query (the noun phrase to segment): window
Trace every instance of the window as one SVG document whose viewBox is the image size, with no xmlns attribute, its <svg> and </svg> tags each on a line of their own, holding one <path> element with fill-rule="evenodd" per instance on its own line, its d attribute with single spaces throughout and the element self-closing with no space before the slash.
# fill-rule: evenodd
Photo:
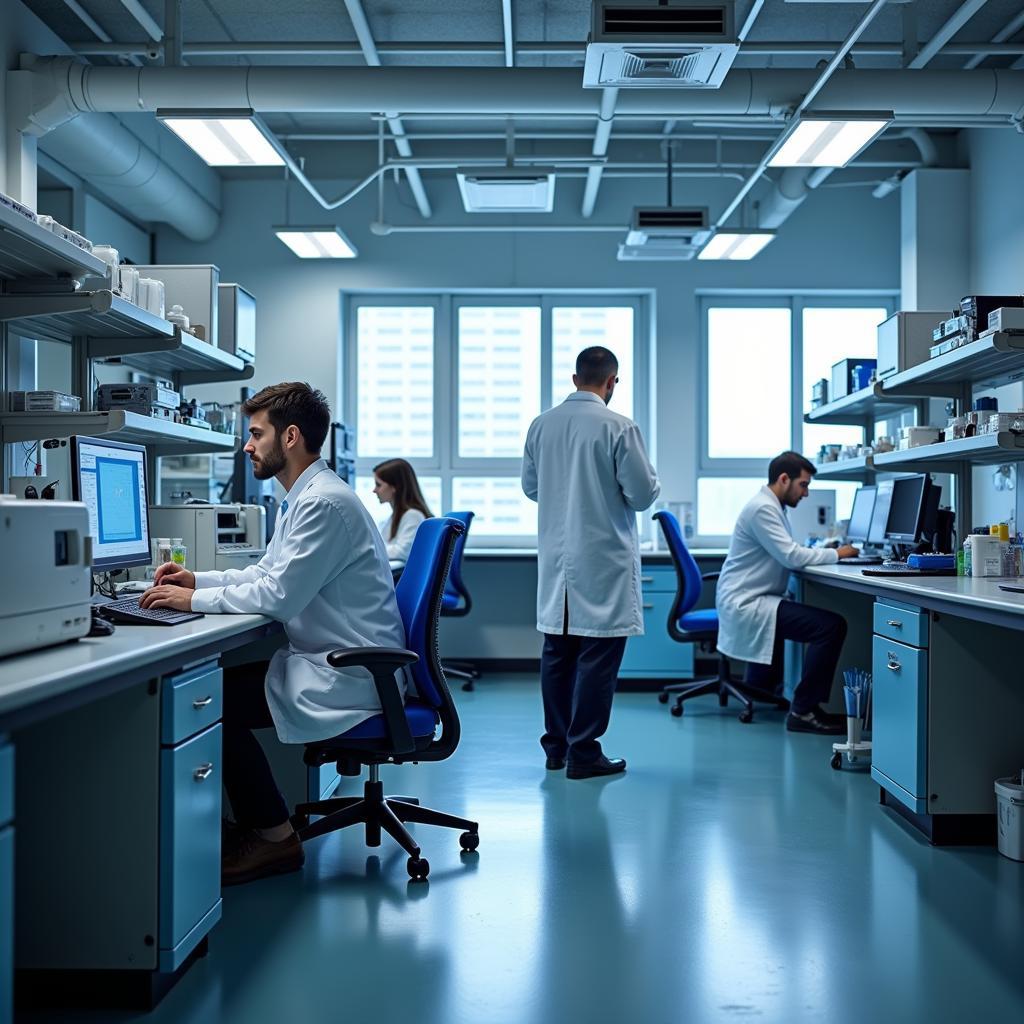
<svg viewBox="0 0 1024 1024">
<path fill-rule="evenodd" d="M 697 531 L 700 536 L 731 536 L 739 513 L 746 504 L 766 482 L 766 476 L 758 478 L 703 477 L 698 481 L 697 498 Z"/>
<path fill-rule="evenodd" d="M 386 458 L 404 457 L 414 466 L 432 511 L 471 510 L 476 513 L 469 544 L 531 546 L 536 538 L 537 506 L 522 494 L 520 480 L 522 452 L 528 427 L 537 414 L 561 402 L 571 390 L 576 355 L 591 344 L 608 346 L 619 359 L 619 381 L 610 408 L 637 419 L 649 442 L 647 381 L 649 370 L 646 348 L 636 339 L 645 306 L 642 297 L 592 294 L 539 295 L 514 293 L 490 295 L 392 296 L 347 297 L 345 416 L 357 431 L 357 490 L 376 522 L 387 516 L 372 494 L 372 466 Z"/>
</svg>

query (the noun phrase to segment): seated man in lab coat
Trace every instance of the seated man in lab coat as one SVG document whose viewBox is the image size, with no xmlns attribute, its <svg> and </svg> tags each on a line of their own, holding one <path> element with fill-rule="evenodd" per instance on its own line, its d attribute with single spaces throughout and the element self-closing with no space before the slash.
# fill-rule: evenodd
<svg viewBox="0 0 1024 1024">
<path fill-rule="evenodd" d="M 800 454 L 788 450 L 771 461 L 767 482 L 740 513 L 717 587 L 716 600 L 719 617 L 718 651 L 748 663 L 746 683 L 771 692 L 782 683 L 783 640 L 806 642 L 803 677 L 794 691 L 786 725 L 789 731 L 825 734 L 846 734 L 845 718 L 825 712 L 820 706 L 828 700 L 837 663 L 846 634 L 846 621 L 835 613 L 784 599 L 790 572 L 811 565 L 830 563 L 857 555 L 857 549 L 847 545 L 837 548 L 807 548 L 794 541 L 785 509 L 794 507 L 806 496 L 816 468 Z"/>
<path fill-rule="evenodd" d="M 305 383 L 283 383 L 263 389 L 242 406 L 250 421 L 247 452 L 258 480 L 275 477 L 287 492 L 266 554 L 256 565 L 240 570 L 192 572 L 168 562 L 158 569 L 154 587 L 140 599 L 144 606 L 218 613 L 262 614 L 283 622 L 288 642 L 270 660 L 226 669 L 224 681 L 224 782 L 236 821 L 225 825 L 221 878 L 226 885 L 299 869 L 305 861 L 302 846 L 289 821 L 289 811 L 252 729 L 274 726 L 283 743 L 307 743 L 335 737 L 381 711 L 374 684 L 367 669 L 337 670 L 327 665 L 326 654 L 338 648 L 366 646 L 404 647 L 406 641 L 384 543 L 362 502 L 319 455 L 332 419 L 325 397 Z"/>
</svg>

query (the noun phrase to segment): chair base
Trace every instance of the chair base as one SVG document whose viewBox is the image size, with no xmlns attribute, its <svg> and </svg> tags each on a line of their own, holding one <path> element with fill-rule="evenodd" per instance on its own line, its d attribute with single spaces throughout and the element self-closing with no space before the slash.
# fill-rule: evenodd
<svg viewBox="0 0 1024 1024">
<path fill-rule="evenodd" d="M 782 710 L 789 710 L 789 700 L 732 679 L 727 659 L 719 654 L 719 672 L 718 677 L 665 686 L 659 695 L 659 702 L 667 703 L 670 694 L 676 694 L 671 710 L 672 715 L 678 717 L 683 714 L 683 705 L 686 700 L 709 694 L 717 694 L 720 706 L 726 707 L 730 696 L 738 701 L 743 709 L 738 717 L 745 725 L 753 720 L 754 701 L 771 704 Z"/>
<path fill-rule="evenodd" d="M 475 690 L 475 681 L 481 677 L 481 672 L 474 665 L 464 662 L 442 662 L 442 670 L 447 678 L 463 680 L 462 691 L 471 692 Z"/>
<path fill-rule="evenodd" d="M 364 824 L 366 844 L 371 847 L 380 847 L 382 830 L 387 833 L 409 854 L 408 870 L 412 879 L 426 879 L 430 864 L 421 855 L 421 850 L 407 829 L 405 823 L 427 824 L 464 830 L 459 842 L 464 852 L 474 851 L 479 844 L 478 823 L 449 814 L 420 806 L 411 798 L 385 797 L 382 784 L 376 777 L 376 771 L 371 771 L 371 777 L 365 784 L 363 797 L 338 797 L 298 804 L 295 809 L 295 816 L 323 816 L 297 831 L 302 842 L 354 825 Z"/>
</svg>

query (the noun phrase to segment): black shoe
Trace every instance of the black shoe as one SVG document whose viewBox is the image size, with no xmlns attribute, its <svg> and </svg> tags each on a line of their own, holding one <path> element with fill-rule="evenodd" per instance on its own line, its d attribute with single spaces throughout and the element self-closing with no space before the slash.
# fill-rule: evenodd
<svg viewBox="0 0 1024 1024">
<path fill-rule="evenodd" d="M 815 708 L 805 715 L 797 715 L 791 711 L 786 717 L 786 730 L 793 732 L 801 732 L 822 735 L 845 735 L 847 731 L 844 717 L 841 722 L 832 721 L 822 717 L 822 713 Z"/>
<path fill-rule="evenodd" d="M 814 707 L 814 714 L 821 720 L 830 724 L 843 725 L 844 732 L 846 728 L 846 715 L 829 712 L 819 706 Z"/>
<path fill-rule="evenodd" d="M 546 769 L 550 771 L 558 771 L 564 769 L 566 763 L 564 758 L 548 756 L 546 760 Z"/>
<path fill-rule="evenodd" d="M 610 759 L 602 755 L 593 763 L 577 766 L 570 764 L 567 768 L 566 774 L 568 779 L 583 779 L 618 774 L 626 771 L 626 761 L 621 758 L 614 758 Z"/>
</svg>

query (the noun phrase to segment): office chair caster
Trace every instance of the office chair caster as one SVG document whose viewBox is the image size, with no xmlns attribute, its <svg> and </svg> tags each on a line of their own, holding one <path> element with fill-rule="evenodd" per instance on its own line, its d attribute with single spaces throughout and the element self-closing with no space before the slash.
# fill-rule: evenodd
<svg viewBox="0 0 1024 1024">
<path fill-rule="evenodd" d="M 830 763 L 832 769 L 837 771 L 841 770 L 842 764 L 842 755 L 837 751 L 831 756 Z"/>
<path fill-rule="evenodd" d="M 407 870 L 412 880 L 426 880 L 428 876 L 430 868 L 429 863 L 425 858 L 419 857 L 410 857 L 407 862 Z"/>
<path fill-rule="evenodd" d="M 461 688 L 463 692 L 471 692 L 475 691 L 475 679 L 470 679 L 464 683 Z"/>
<path fill-rule="evenodd" d="M 738 716 L 740 723 L 749 724 L 753 719 L 753 711 L 750 709 L 744 709 Z"/>
<path fill-rule="evenodd" d="M 658 694 L 657 698 L 660 704 L 668 704 L 669 694 L 665 691 L 663 691 Z"/>
<path fill-rule="evenodd" d="M 460 847 L 463 852 L 472 852 L 477 850 L 480 840 L 479 834 L 474 832 L 465 832 L 459 836 Z"/>
<path fill-rule="evenodd" d="M 672 716 L 677 717 L 682 717 L 684 712 L 683 704 L 680 702 L 676 702 L 670 709 Z"/>
</svg>

